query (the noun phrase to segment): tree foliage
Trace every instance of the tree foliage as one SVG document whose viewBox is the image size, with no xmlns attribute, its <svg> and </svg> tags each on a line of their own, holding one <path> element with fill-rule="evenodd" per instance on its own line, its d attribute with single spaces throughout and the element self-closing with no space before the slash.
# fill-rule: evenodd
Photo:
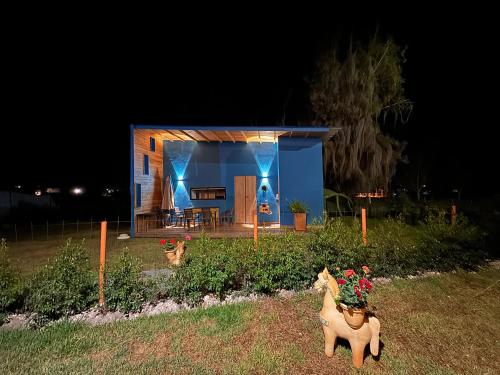
<svg viewBox="0 0 500 375">
<path fill-rule="evenodd" d="M 404 94 L 404 81 L 402 77 L 402 65 L 404 61 L 404 51 L 390 39 L 384 41 L 375 35 L 366 46 L 350 47 L 344 58 L 336 48 L 329 49 L 318 61 L 316 73 L 312 83 L 310 98 L 316 124 L 328 125 L 331 129 L 325 142 L 325 183 L 337 191 L 343 191 L 352 194 L 362 191 L 368 191 L 380 187 L 387 189 L 391 178 L 394 174 L 397 162 L 401 160 L 404 144 L 382 132 L 381 125 L 390 118 L 397 124 L 405 121 L 411 110 L 411 104 Z"/>
</svg>

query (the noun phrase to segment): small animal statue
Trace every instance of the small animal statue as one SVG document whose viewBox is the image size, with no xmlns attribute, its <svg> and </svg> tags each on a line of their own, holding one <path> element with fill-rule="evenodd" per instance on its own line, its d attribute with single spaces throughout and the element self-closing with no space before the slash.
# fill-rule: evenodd
<svg viewBox="0 0 500 375">
<path fill-rule="evenodd" d="M 367 344 L 370 343 L 370 351 L 373 356 L 377 356 L 379 352 L 379 344 L 380 322 L 376 317 L 370 316 L 365 316 L 363 325 L 357 329 L 352 329 L 346 322 L 342 310 L 335 302 L 339 294 L 339 287 L 334 277 L 329 274 L 326 267 L 322 273 L 318 273 L 318 279 L 313 286 L 318 292 L 325 291 L 323 306 L 319 314 L 320 320 L 323 326 L 324 337 L 325 341 L 325 354 L 328 358 L 333 356 L 337 337 L 343 338 L 348 340 L 351 347 L 353 364 L 355 368 L 359 368 L 363 365 L 364 350 Z"/>
<path fill-rule="evenodd" d="M 185 251 L 185 241 L 178 241 L 176 244 L 175 248 L 173 250 L 165 251 L 165 254 L 168 262 L 172 265 L 178 266 Z"/>
</svg>

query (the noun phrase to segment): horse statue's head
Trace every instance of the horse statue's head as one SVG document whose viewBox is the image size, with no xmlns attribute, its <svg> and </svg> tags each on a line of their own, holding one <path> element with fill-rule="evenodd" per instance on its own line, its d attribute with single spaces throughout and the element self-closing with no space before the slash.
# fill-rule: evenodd
<svg viewBox="0 0 500 375">
<path fill-rule="evenodd" d="M 326 291 L 324 290 L 329 290 L 331 294 L 334 299 L 339 295 L 339 288 L 337 283 L 335 279 L 329 272 L 326 266 L 323 271 L 318 274 L 318 280 L 314 284 L 314 289 L 319 292 Z"/>
</svg>

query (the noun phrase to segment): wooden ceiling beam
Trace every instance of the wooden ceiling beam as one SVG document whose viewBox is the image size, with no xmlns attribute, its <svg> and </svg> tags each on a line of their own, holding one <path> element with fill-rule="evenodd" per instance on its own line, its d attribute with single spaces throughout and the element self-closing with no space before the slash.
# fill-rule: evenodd
<svg viewBox="0 0 500 375">
<path fill-rule="evenodd" d="M 197 142 L 197 139 L 194 138 L 190 135 L 184 131 L 183 130 L 179 130 L 179 131 L 193 141 Z"/>
<path fill-rule="evenodd" d="M 198 130 L 194 130 L 194 132 L 204 139 L 205 141 L 210 142 L 210 139 L 209 139 L 199 131 Z"/>
<path fill-rule="evenodd" d="M 232 141 L 234 143 L 236 142 L 234 138 L 229 131 L 225 131 L 225 132 Z"/>
<path fill-rule="evenodd" d="M 248 143 L 248 139 L 243 131 L 240 131 L 240 132 L 244 138 L 246 143 Z"/>
<path fill-rule="evenodd" d="M 185 140 L 179 137 L 168 130 L 165 130 L 166 133 L 169 134 L 176 139 L 184 142 Z"/>
</svg>

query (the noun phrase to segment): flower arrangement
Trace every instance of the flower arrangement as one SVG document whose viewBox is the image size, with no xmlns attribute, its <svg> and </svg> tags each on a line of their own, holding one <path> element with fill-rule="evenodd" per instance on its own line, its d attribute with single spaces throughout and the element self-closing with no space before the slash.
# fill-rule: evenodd
<svg viewBox="0 0 500 375">
<path fill-rule="evenodd" d="M 172 251 L 175 249 L 176 240 L 174 239 L 167 240 L 165 239 L 161 239 L 159 243 L 160 243 L 161 249 L 163 252 Z"/>
<path fill-rule="evenodd" d="M 162 252 L 171 252 L 175 251 L 176 244 L 181 241 L 183 240 L 181 239 L 168 239 L 170 240 L 164 239 L 162 239 L 159 241 Z M 182 238 L 186 241 L 188 241 L 192 239 L 191 235 L 187 234 Z"/>
<path fill-rule="evenodd" d="M 338 298 L 337 304 L 343 304 L 348 308 L 365 308 L 367 305 L 367 299 L 369 294 L 373 288 L 372 284 L 369 280 L 369 275 L 370 271 L 368 266 L 363 266 L 361 270 L 357 273 L 354 269 L 341 270 L 337 266 L 335 276 L 340 292 Z"/>
</svg>

